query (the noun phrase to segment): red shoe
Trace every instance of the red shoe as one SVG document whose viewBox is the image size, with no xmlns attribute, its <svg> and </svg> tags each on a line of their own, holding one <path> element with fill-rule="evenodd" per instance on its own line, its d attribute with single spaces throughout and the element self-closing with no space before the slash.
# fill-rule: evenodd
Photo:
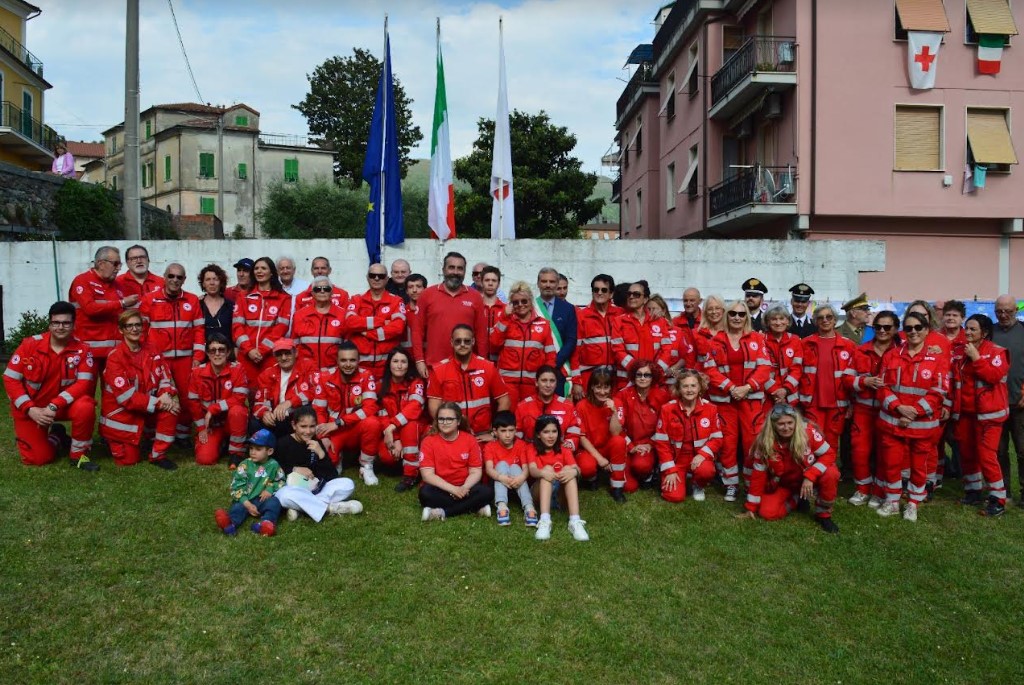
<svg viewBox="0 0 1024 685">
<path fill-rule="evenodd" d="M 215 520 L 218 527 L 223 530 L 232 524 L 228 512 L 224 509 L 217 509 L 215 512 Z"/>
<path fill-rule="evenodd" d="M 266 537 L 270 537 L 274 535 L 276 531 L 276 526 L 274 522 L 268 521 L 262 521 L 259 526 L 259 535 Z"/>
</svg>

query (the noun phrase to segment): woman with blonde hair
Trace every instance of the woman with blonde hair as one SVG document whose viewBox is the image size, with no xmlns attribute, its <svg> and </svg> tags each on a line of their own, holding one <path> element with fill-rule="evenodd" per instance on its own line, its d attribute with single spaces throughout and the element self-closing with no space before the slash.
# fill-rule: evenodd
<svg viewBox="0 0 1024 685">
<path fill-rule="evenodd" d="M 835 465 L 835 451 L 813 425 L 806 423 L 797 408 L 782 403 L 775 405 L 756 438 L 751 454 L 753 472 L 745 506 L 747 511 L 737 516 L 741 518 L 755 518 L 759 516 L 766 520 L 777 520 L 783 518 L 798 505 L 798 500 L 810 501 L 812 497 L 816 498 L 814 516 L 821 528 L 828 533 L 838 533 L 839 529 L 831 517 L 839 480 L 839 472 Z"/>
<path fill-rule="evenodd" d="M 703 316 L 694 332 L 694 345 L 696 349 L 696 356 L 698 367 L 702 366 L 710 353 L 711 341 L 718 332 L 725 330 L 725 318 L 726 303 L 723 297 L 719 295 L 709 295 L 704 302 Z"/>
<path fill-rule="evenodd" d="M 509 304 L 494 326 L 490 336 L 490 350 L 498 355 L 496 365 L 501 377 L 508 389 L 510 402 L 513 408 L 536 391 L 536 371 L 543 365 L 554 366 L 556 361 L 556 349 L 549 322 L 534 310 L 534 298 L 530 287 L 525 281 L 516 281 L 509 290 Z"/>
<path fill-rule="evenodd" d="M 691 479 L 693 501 L 703 501 L 705 497 L 704 489 L 715 476 L 715 468 L 722 442 L 722 431 L 715 405 L 701 397 L 707 391 L 707 380 L 703 375 L 691 370 L 682 370 L 673 389 L 673 399 L 661 408 L 657 430 L 653 437 L 661 472 L 661 497 L 667 501 L 677 503 L 686 499 L 687 478 Z"/>
</svg>

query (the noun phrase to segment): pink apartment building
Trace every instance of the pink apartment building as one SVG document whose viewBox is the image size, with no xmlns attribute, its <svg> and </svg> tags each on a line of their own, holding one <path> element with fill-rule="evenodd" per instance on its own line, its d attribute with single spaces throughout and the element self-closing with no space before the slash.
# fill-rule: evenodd
<svg viewBox="0 0 1024 685">
<path fill-rule="evenodd" d="M 1015 34 L 1024 17 L 1024 0 L 678 0 L 659 11 L 653 45 L 639 45 L 629 59 L 636 69 L 616 105 L 620 176 L 612 191 L 619 204 L 622 238 L 760 238 L 885 240 L 886 271 L 861 274 L 861 285 L 873 299 L 948 298 L 990 299 L 1007 290 L 1024 297 L 1024 172 L 1016 165 L 1024 137 L 1024 42 Z M 917 63 L 937 71 L 934 89 L 912 89 L 908 73 L 908 31 L 943 32 L 938 54 L 921 50 Z M 978 73 L 980 34 L 1005 36 L 998 75 Z M 965 193 L 965 176 L 978 177 L 984 167 L 984 186 Z"/>
</svg>

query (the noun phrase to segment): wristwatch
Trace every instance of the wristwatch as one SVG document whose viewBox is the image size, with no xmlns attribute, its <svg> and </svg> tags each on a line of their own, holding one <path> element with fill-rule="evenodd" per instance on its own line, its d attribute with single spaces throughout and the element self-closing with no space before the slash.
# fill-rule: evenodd
<svg viewBox="0 0 1024 685">
<path fill-rule="evenodd" d="M 342 419 L 339 417 L 340 418 L 336 418 L 334 422 L 337 427 L 341 427 L 343 423 Z"/>
<path fill-rule="evenodd" d="M 58 408 L 57 405 L 51 402 L 47 406 L 48 409 L 54 412 L 58 412 Z"/>
</svg>

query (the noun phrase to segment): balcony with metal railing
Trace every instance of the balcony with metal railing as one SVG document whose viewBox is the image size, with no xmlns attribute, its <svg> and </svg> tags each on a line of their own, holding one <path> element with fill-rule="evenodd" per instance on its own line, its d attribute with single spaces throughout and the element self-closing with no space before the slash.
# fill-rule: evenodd
<svg viewBox="0 0 1024 685">
<path fill-rule="evenodd" d="M 13 36 L 6 31 L 0 28 L 0 47 L 13 55 L 19 62 L 23 63 L 26 67 L 40 78 L 43 78 L 43 63 Z"/>
<path fill-rule="evenodd" d="M 752 36 L 727 60 L 711 79 L 711 93 L 712 105 L 708 115 L 714 120 L 730 119 L 746 106 L 767 92 L 781 92 L 793 88 L 797 84 L 795 39 L 791 37 L 767 36 Z"/>
<path fill-rule="evenodd" d="M 639 65 L 617 101 L 616 110 L 616 127 L 620 128 L 634 111 L 636 107 L 646 96 L 659 94 L 659 85 L 653 74 L 653 65 L 649 62 L 644 62 Z"/>
<path fill-rule="evenodd" d="M 0 144 L 32 164 L 49 165 L 53 158 L 53 148 L 60 138 L 55 131 L 32 117 L 30 112 L 25 111 L 9 101 L 3 101 L 0 105 Z"/>
<path fill-rule="evenodd" d="M 260 146 L 271 146 L 301 148 L 324 149 L 330 149 L 324 145 L 323 139 L 309 135 L 272 133 L 260 133 L 258 137 Z"/>
<path fill-rule="evenodd" d="M 795 166 L 769 166 L 755 165 L 738 169 L 736 174 L 709 189 L 709 228 L 740 228 L 772 220 L 780 216 L 797 214 L 797 172 Z"/>
<path fill-rule="evenodd" d="M 686 42 L 687 37 L 701 25 L 703 20 L 712 13 L 722 9 L 722 0 L 678 0 L 674 3 L 673 8 L 657 31 L 653 41 L 654 62 L 655 70 L 658 74 L 672 59 L 677 50 Z"/>
</svg>

